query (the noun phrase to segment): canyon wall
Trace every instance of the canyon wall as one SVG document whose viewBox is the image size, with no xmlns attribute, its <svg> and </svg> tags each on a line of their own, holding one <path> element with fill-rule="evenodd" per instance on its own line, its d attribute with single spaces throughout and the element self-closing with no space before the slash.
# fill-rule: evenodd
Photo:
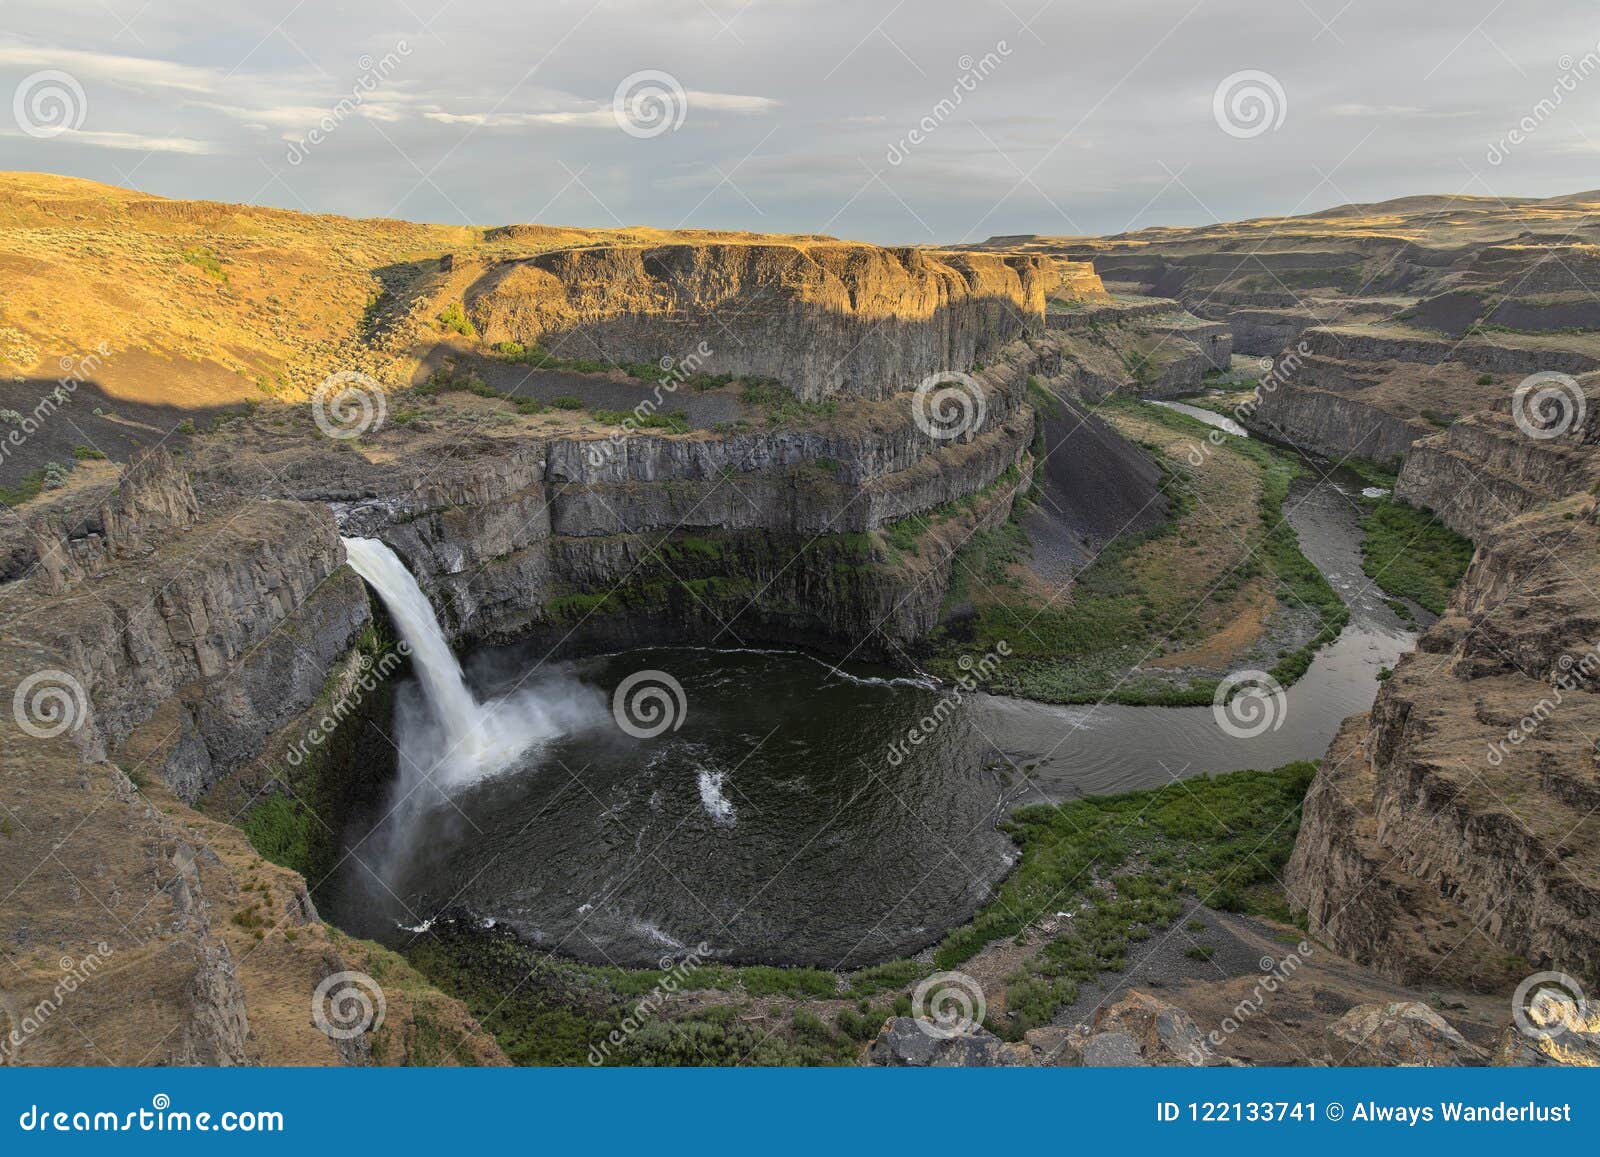
<svg viewBox="0 0 1600 1157">
<path fill-rule="evenodd" d="M 493 264 L 465 293 L 466 308 L 484 341 L 540 345 L 562 357 L 650 363 L 664 356 L 681 357 L 704 341 L 711 351 L 702 371 L 777 380 L 807 401 L 833 397 L 882 398 L 913 387 L 929 373 L 968 369 L 1014 339 L 1040 332 L 1047 296 L 1062 293 L 1088 297 L 1103 292 L 1092 270 L 1048 257 L 1016 257 L 816 242 L 802 244 L 722 243 L 578 248 Z"/>
<path fill-rule="evenodd" d="M 1331 749 L 1308 796 L 1300 836 L 1285 878 L 1292 901 L 1305 912 L 1311 931 L 1340 951 L 1418 986 L 1444 984 L 1488 991 L 1507 989 L 1535 968 L 1561 969 L 1592 982 L 1600 975 L 1600 760 L 1591 736 L 1600 733 L 1600 616 L 1591 593 L 1600 578 L 1600 522 L 1594 497 L 1585 493 L 1513 520 L 1487 534 L 1447 613 L 1400 662 L 1368 715 L 1351 719 Z"/>
</svg>

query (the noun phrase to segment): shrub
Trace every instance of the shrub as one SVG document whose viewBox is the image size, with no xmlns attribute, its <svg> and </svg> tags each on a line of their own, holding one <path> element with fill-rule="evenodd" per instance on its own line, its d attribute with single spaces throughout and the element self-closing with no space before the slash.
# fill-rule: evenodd
<svg viewBox="0 0 1600 1157">
<path fill-rule="evenodd" d="M 438 316 L 437 320 L 441 329 L 471 338 L 476 336 L 476 331 L 470 320 L 466 315 L 461 302 L 451 302 Z"/>
</svg>

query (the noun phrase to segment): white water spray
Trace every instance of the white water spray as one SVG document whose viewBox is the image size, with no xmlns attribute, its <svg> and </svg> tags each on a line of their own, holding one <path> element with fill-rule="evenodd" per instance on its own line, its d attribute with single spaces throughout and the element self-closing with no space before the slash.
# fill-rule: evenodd
<svg viewBox="0 0 1600 1157">
<path fill-rule="evenodd" d="M 503 769 L 533 744 L 560 735 L 562 728 L 530 691 L 480 703 L 467 686 L 462 670 L 425 594 L 404 564 L 387 545 L 376 539 L 342 537 L 350 566 L 378 593 L 410 650 L 434 726 L 417 728 L 401 720 L 402 783 L 419 773 L 440 788 L 467 783 Z"/>
</svg>

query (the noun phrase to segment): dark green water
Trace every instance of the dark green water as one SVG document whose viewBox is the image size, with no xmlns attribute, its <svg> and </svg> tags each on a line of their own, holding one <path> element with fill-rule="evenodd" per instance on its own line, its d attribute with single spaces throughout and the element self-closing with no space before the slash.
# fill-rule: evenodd
<svg viewBox="0 0 1600 1157">
<path fill-rule="evenodd" d="M 1351 624 L 1286 695 L 1276 726 L 1248 739 L 1226 732 L 1210 708 L 1058 707 L 947 690 L 854 665 L 843 671 L 795 651 L 641 650 L 554 667 L 512 651 L 478 654 L 467 662 L 469 682 L 484 699 L 516 691 L 550 707 L 551 735 L 498 774 L 439 790 L 403 764 L 386 820 L 370 833 L 371 816 L 353 833 L 354 849 L 324 903 L 341 927 L 394 942 L 446 911 L 509 926 L 534 943 L 589 961 L 639 965 L 703 941 L 719 959 L 849 968 L 914 953 L 970 917 L 1011 864 L 1015 847 L 994 826 L 1010 805 L 1159 786 L 1178 778 L 1320 758 L 1342 719 L 1371 705 L 1379 673 L 1413 642 L 1360 572 L 1356 506 L 1347 488 L 1300 487 L 1286 507 L 1304 548 L 1352 607 Z M 613 692 L 642 670 L 667 673 L 682 686 L 682 701 L 668 704 L 680 726 L 645 739 L 625 733 L 611 711 Z M 427 708 L 415 686 L 401 688 L 395 744 L 401 752 L 427 750 Z M 890 746 L 915 731 L 921 741 Z"/>
</svg>

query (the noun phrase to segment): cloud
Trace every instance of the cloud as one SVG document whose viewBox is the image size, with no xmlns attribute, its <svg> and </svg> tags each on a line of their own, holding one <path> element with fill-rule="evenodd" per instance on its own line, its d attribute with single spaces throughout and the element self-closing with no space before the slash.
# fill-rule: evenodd
<svg viewBox="0 0 1600 1157">
<path fill-rule="evenodd" d="M 189 138 L 164 136 L 151 136 L 135 133 L 87 130 L 67 130 L 51 139 L 94 147 L 151 153 L 168 153 L 192 156 L 215 155 L 224 151 L 211 142 Z M 7 133 L 8 138 L 19 135 Z"/>
<path fill-rule="evenodd" d="M 545 125 L 612 129 L 616 128 L 616 119 L 611 102 L 578 101 L 574 98 L 568 98 L 576 107 L 534 112 L 450 112 L 440 108 L 431 108 L 423 112 L 424 119 L 447 124 L 464 124 L 486 128 L 503 128 Z M 687 90 L 685 94 L 689 115 L 698 110 L 724 111 L 742 115 L 756 115 L 776 109 L 780 104 L 778 100 L 760 96 Z"/>
<path fill-rule="evenodd" d="M 1458 110 L 1454 111 L 1436 110 L 1416 106 L 1388 105 L 1379 106 L 1357 103 L 1345 103 L 1331 106 L 1329 111 L 1332 116 L 1347 118 L 1415 119 L 1455 119 L 1478 115 L 1474 110 Z"/>
<path fill-rule="evenodd" d="M 155 88 L 202 94 L 216 91 L 224 75 L 216 69 L 155 59 L 107 53 L 31 45 L 12 39 L 0 41 L 0 66 L 9 65 L 25 68 L 59 69 L 80 77 L 92 77 L 142 88 Z"/>
</svg>

